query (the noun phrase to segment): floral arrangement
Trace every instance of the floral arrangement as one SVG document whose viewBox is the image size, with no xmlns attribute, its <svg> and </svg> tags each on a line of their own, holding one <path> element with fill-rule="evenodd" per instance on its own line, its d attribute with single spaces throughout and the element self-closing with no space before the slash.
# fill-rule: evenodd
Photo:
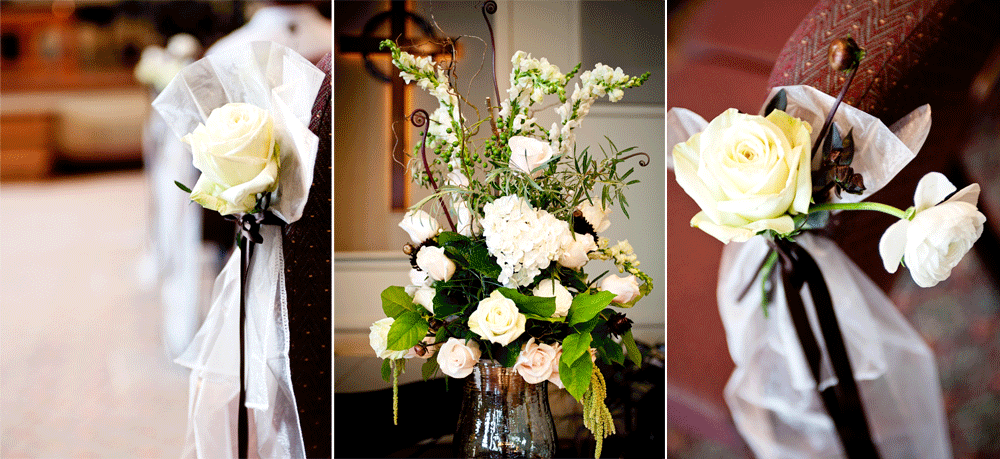
<svg viewBox="0 0 1000 459">
<path fill-rule="evenodd" d="M 386 318 L 372 324 L 369 343 L 383 362 L 383 377 L 395 383 L 408 358 L 426 359 L 421 372 L 426 379 L 438 371 L 451 378 L 466 378 L 480 359 L 491 359 L 516 370 L 527 383 L 552 382 L 583 403 L 585 423 L 598 440 L 598 456 L 602 438 L 615 430 L 604 400 L 604 380 L 594 361 L 623 363 L 626 356 L 637 364 L 642 360 L 631 333 L 631 321 L 619 310 L 632 307 L 653 288 L 653 280 L 643 271 L 628 241 L 613 243 L 598 235 L 611 225 L 611 207 L 617 204 L 627 217 L 626 187 L 637 183 L 622 163 L 635 155 L 611 145 L 602 157 L 576 148 L 574 132 L 598 97 L 619 101 L 626 90 L 647 81 L 649 73 L 634 78 L 603 64 L 582 73 L 571 94 L 565 89 L 581 65 L 564 75 L 557 66 L 520 51 L 513 56 L 507 96 L 498 106 L 489 106 L 489 117 L 470 124 L 461 107 L 468 102 L 455 91 L 449 67 L 426 57 L 412 56 L 387 39 L 381 46 L 390 49 L 393 62 L 406 82 L 413 82 L 436 97 L 440 105 L 429 117 L 429 126 L 409 165 L 415 182 L 435 191 L 408 211 L 399 225 L 412 239 L 403 249 L 411 258 L 410 285 L 389 287 L 380 294 Z M 547 96 L 559 97 L 558 120 L 547 129 L 536 123 L 535 108 Z M 592 260 L 610 261 L 621 275 L 590 276 L 582 269 Z M 488 121 L 492 136 L 480 141 L 472 136 Z M 412 121 L 419 125 L 426 112 L 416 111 Z M 434 160 L 427 161 L 426 149 L 435 152 Z M 440 224 L 442 214 L 448 226 Z"/>
<path fill-rule="evenodd" d="M 133 71 L 136 80 L 158 92 L 162 91 L 178 72 L 193 61 L 196 56 L 201 52 L 201 46 L 196 38 L 188 34 L 181 33 L 173 36 L 169 39 L 166 48 L 155 45 L 150 45 L 143 49 L 140 59 Z"/>
<path fill-rule="evenodd" d="M 850 38 L 834 40 L 828 53 L 831 69 L 849 72 L 846 84 L 828 116 L 815 143 L 811 141 L 812 125 L 784 112 L 788 101 L 783 89 L 766 106 L 764 116 L 744 114 L 731 108 L 709 122 L 706 129 L 674 147 L 673 154 L 677 181 L 703 210 L 692 218 L 691 224 L 725 243 L 732 241 L 743 242 L 756 235 L 790 240 L 803 231 L 824 226 L 832 210 L 876 210 L 901 218 L 882 235 L 878 250 L 887 271 L 894 272 L 902 264 L 908 268 L 914 281 L 922 287 L 930 287 L 947 278 L 982 233 L 985 216 L 976 208 L 980 185 L 972 184 L 959 191 L 941 173 L 927 174 L 917 185 L 913 206 L 905 210 L 875 202 L 834 202 L 842 193 L 859 194 L 865 191 L 864 178 L 851 167 L 856 146 L 851 129 L 842 138 L 833 117 L 865 52 Z M 765 282 L 779 255 L 773 250 L 764 266 Z"/>
</svg>

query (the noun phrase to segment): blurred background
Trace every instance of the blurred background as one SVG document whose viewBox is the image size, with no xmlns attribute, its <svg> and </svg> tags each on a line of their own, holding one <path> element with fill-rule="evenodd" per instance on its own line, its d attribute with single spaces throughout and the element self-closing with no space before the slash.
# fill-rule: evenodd
<svg viewBox="0 0 1000 459">
<path fill-rule="evenodd" d="M 915 161 L 872 199 L 903 208 L 912 205 L 915 182 L 928 171 L 943 171 L 959 188 L 975 181 L 983 187 L 978 206 L 988 219 L 984 235 L 947 281 L 927 290 L 917 287 L 904 269 L 891 276 L 883 270 L 876 248 L 878 239 L 893 218 L 872 212 L 856 212 L 831 226 L 829 234 L 886 293 L 933 350 L 942 387 L 953 452 L 956 458 L 1000 458 L 1000 437 L 996 436 L 1000 415 L 1000 325 L 997 261 L 1000 213 L 1000 140 L 1000 96 L 997 83 L 1000 73 L 996 2 L 927 1 L 883 3 L 867 1 L 796 1 L 748 2 L 725 0 L 668 1 L 667 106 L 689 108 L 709 121 L 729 107 L 758 114 L 771 86 L 804 83 L 794 73 L 815 64 L 825 66 L 825 51 L 813 53 L 834 37 L 825 29 L 808 27 L 815 21 L 855 30 L 879 30 L 882 38 L 864 43 L 873 59 L 897 58 L 881 72 L 869 71 L 851 86 L 867 92 L 864 109 L 882 118 L 887 125 L 923 103 L 931 103 L 934 121 L 929 138 Z M 668 456 L 674 458 L 753 458 L 734 427 L 722 393 L 733 368 L 715 298 L 722 243 L 688 224 L 699 209 L 668 171 L 667 186 L 669 216 L 667 221 L 668 321 Z M 852 13 L 851 9 L 878 8 L 881 15 Z M 894 44 L 905 50 L 905 60 L 892 55 Z M 904 39 L 896 38 L 900 30 L 915 31 Z M 818 62 L 807 61 L 812 55 L 822 55 Z M 828 93 L 836 92 L 810 81 Z"/>
<path fill-rule="evenodd" d="M 406 209 L 428 194 L 410 183 L 403 168 L 418 136 L 403 117 L 420 107 L 432 112 L 438 102 L 418 88 L 403 86 L 386 53 L 378 52 L 377 43 L 385 38 L 399 39 L 401 43 L 423 44 L 445 37 L 457 38 L 458 89 L 485 117 L 485 97 L 494 97 L 487 28 L 478 1 L 375 2 L 335 2 L 335 206 L 334 210 L 335 354 L 335 441 L 338 457 L 380 457 L 394 453 L 417 457 L 451 453 L 448 436 L 454 431 L 459 399 L 446 397 L 442 378 L 421 387 L 419 371 L 415 361 L 401 377 L 400 427 L 392 427 L 392 386 L 380 378 L 380 360 L 374 357 L 368 339 L 370 324 L 384 317 L 379 295 L 389 285 L 407 285 L 410 266 L 401 246 L 409 239 L 398 226 Z M 497 47 L 496 68 L 501 95 L 505 94 L 510 72 L 510 58 L 518 49 L 547 60 L 566 72 L 582 61 L 582 72 L 601 62 L 635 76 L 650 70 L 651 79 L 638 90 L 629 90 L 619 103 L 597 102 L 577 132 L 579 148 L 609 148 L 605 134 L 621 149 L 634 146 L 652 156 L 648 168 L 630 164 L 641 183 L 628 189 L 630 219 L 614 209 L 611 228 L 604 235 L 613 240 L 629 239 L 645 270 L 655 279 L 665 279 L 663 268 L 664 74 L 664 2 L 602 1 L 540 2 L 500 1 L 492 18 Z M 654 457 L 663 444 L 662 390 L 665 280 L 629 313 L 636 339 L 645 343 L 650 363 L 642 372 L 617 370 L 619 388 L 611 407 L 620 421 L 619 436 L 606 442 L 604 452 L 613 456 L 626 451 L 646 451 Z M 555 389 L 549 392 L 562 450 L 571 456 L 590 454 L 589 435 L 580 422 L 579 405 L 563 391 Z M 430 390 L 440 390 L 448 404 L 434 409 L 440 422 L 425 423 Z M 549 126 L 555 109 L 539 110 L 539 124 Z M 377 431 L 379 442 L 357 442 L 358 438 L 368 438 Z M 450 394 L 462 393 L 453 379 Z M 400 25 L 394 29 L 393 18 L 399 18 Z"/>
<path fill-rule="evenodd" d="M 184 349 L 206 313 L 211 284 L 232 241 L 233 226 L 189 203 L 172 179 L 193 185 L 191 156 L 151 110 L 150 103 L 178 68 L 197 58 L 226 36 L 229 43 L 260 39 L 283 42 L 316 63 L 330 49 L 330 2 L 42 0 L 0 2 L 0 111 L 0 214 L 0 406 L 0 454 L 4 457 L 177 457 L 182 451 L 187 426 L 188 370 L 172 361 Z M 281 18 L 281 28 L 269 25 Z"/>
</svg>

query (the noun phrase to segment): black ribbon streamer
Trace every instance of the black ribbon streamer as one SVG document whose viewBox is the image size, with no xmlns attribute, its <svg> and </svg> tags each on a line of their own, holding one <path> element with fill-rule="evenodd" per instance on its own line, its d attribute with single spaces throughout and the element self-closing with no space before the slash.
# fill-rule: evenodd
<svg viewBox="0 0 1000 459">
<path fill-rule="evenodd" d="M 838 383 L 819 392 L 821 397 L 838 433 L 846 456 L 851 459 L 870 458 L 876 459 L 880 457 L 871 435 L 865 412 L 833 306 L 829 291 L 817 264 L 809 253 L 795 242 L 777 239 L 773 244 L 778 253 L 781 266 L 781 276 L 791 318 L 814 379 L 819 384 L 822 352 L 814 334 L 801 295 L 802 286 L 808 285 L 824 342 Z"/>
<path fill-rule="evenodd" d="M 260 226 L 264 224 L 283 226 L 284 222 L 269 211 L 264 211 L 257 214 L 244 214 L 241 218 L 229 217 L 237 222 L 241 237 L 238 242 L 241 253 L 240 284 L 239 352 L 240 356 L 240 364 L 239 368 L 240 386 L 238 410 L 238 458 L 247 458 L 249 446 L 248 430 L 248 411 L 245 406 L 246 398 L 245 371 L 245 332 L 246 310 L 246 289 L 248 274 L 248 269 L 253 253 L 255 244 L 263 243 L 263 238 L 260 233 Z M 265 208 L 270 199 L 266 197 L 264 201 Z"/>
</svg>

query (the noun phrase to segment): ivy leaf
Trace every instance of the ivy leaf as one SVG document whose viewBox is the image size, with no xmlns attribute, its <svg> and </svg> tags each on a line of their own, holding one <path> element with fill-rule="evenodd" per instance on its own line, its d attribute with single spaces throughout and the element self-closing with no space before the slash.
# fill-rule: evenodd
<svg viewBox="0 0 1000 459">
<path fill-rule="evenodd" d="M 573 325 L 586 322 L 592 319 L 611 302 L 615 295 L 614 293 L 603 291 L 595 294 L 580 293 L 574 298 L 567 315 L 567 324 Z"/>
<path fill-rule="evenodd" d="M 502 287 L 497 289 L 503 296 L 513 301 L 518 308 L 520 312 L 527 314 L 529 313 L 537 316 L 546 317 L 550 317 L 555 311 L 555 297 L 542 297 L 530 296 L 519 293 L 516 289 Z"/>
<path fill-rule="evenodd" d="M 390 286 L 381 292 L 382 306 L 383 310 L 387 317 L 397 318 L 402 313 L 408 311 L 416 311 L 411 298 L 405 291 L 404 287 L 398 286 Z"/>
<path fill-rule="evenodd" d="M 627 330 L 622 337 L 622 344 L 624 344 L 629 360 L 641 367 L 642 358 L 634 339 L 632 332 L 632 330 Z"/>
<path fill-rule="evenodd" d="M 559 364 L 560 378 L 567 391 L 577 400 L 580 401 L 590 384 L 591 374 L 593 370 L 593 363 L 590 358 L 580 358 L 571 364 L 567 364 L 565 360 L 565 352 Z"/>
<path fill-rule="evenodd" d="M 769 115 L 772 111 L 776 109 L 780 110 L 785 111 L 787 107 L 787 95 L 785 90 L 781 89 L 769 102 L 766 107 L 764 111 L 764 116 Z"/>
<path fill-rule="evenodd" d="M 387 347 L 389 350 L 400 351 L 409 349 L 418 344 L 426 335 L 429 328 L 428 322 L 421 317 L 419 313 L 411 311 L 406 311 L 397 317 L 390 328 L 387 338 Z"/>
<path fill-rule="evenodd" d="M 423 364 L 421 370 L 422 376 L 425 381 L 430 379 L 438 369 L 439 365 L 436 358 L 430 358 Z"/>
</svg>

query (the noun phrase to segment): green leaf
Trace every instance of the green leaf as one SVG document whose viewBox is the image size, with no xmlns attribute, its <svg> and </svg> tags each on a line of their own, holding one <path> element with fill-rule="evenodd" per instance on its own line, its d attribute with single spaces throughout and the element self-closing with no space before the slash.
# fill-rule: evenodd
<svg viewBox="0 0 1000 459">
<path fill-rule="evenodd" d="M 445 294 L 443 289 L 438 289 L 432 301 L 435 317 L 443 318 L 459 312 L 467 305 L 467 303 L 458 301 L 453 297 Z"/>
<path fill-rule="evenodd" d="M 441 246 L 446 246 L 458 244 L 466 244 L 470 242 L 469 238 L 456 232 L 447 231 L 438 234 L 437 238 L 437 243 Z"/>
<path fill-rule="evenodd" d="M 615 296 L 615 294 L 607 291 L 603 291 L 595 294 L 579 293 L 573 300 L 567 316 L 567 324 L 573 325 L 589 321 L 608 305 Z"/>
<path fill-rule="evenodd" d="M 511 368 L 515 365 L 522 346 L 521 340 L 517 340 L 502 348 L 495 354 L 494 358 L 505 367 Z"/>
<path fill-rule="evenodd" d="M 633 336 L 632 330 L 627 330 L 622 337 L 622 342 L 625 346 L 628 358 L 637 366 L 641 366 L 642 358 Z"/>
<path fill-rule="evenodd" d="M 184 191 L 190 194 L 192 190 L 183 184 L 178 181 L 174 181 L 174 184 L 183 191 Z"/>
<path fill-rule="evenodd" d="M 590 384 L 591 374 L 593 370 L 593 363 L 590 358 L 580 358 L 571 364 L 567 364 L 565 359 L 566 355 L 565 352 L 559 364 L 560 378 L 566 389 L 576 400 L 580 401 Z"/>
<path fill-rule="evenodd" d="M 485 244 L 476 244 L 471 247 L 468 254 L 469 268 L 474 271 L 478 272 L 487 277 L 496 279 L 498 277 L 502 269 L 496 261 L 491 257 Z"/>
<path fill-rule="evenodd" d="M 400 351 L 409 349 L 418 344 L 426 335 L 429 328 L 428 322 L 421 317 L 419 313 L 411 311 L 407 311 L 399 315 L 395 320 L 390 328 L 387 339 L 387 347 L 389 350 Z"/>
<path fill-rule="evenodd" d="M 438 369 L 439 365 L 436 358 L 430 358 L 422 365 L 421 372 L 423 380 L 427 380 L 431 378 Z"/>
<path fill-rule="evenodd" d="M 584 333 L 577 333 L 569 335 L 563 340 L 562 347 L 563 353 L 561 359 L 569 365 L 586 354 L 589 358 L 589 350 L 592 337 L 588 331 Z"/>
<path fill-rule="evenodd" d="M 408 311 L 415 311 L 415 307 L 410 297 L 405 291 L 404 287 L 398 286 L 390 286 L 381 292 L 382 306 L 383 310 L 387 317 L 397 318 L 402 313 Z"/>
<path fill-rule="evenodd" d="M 610 361 L 623 366 L 625 357 L 623 353 L 621 344 L 608 337 L 599 340 L 598 348 L 606 357 Z"/>
<path fill-rule="evenodd" d="M 381 370 L 381 375 L 383 380 L 387 382 L 391 381 L 392 372 L 391 365 L 391 359 L 383 359 Z"/>
<path fill-rule="evenodd" d="M 785 111 L 787 106 L 787 95 L 785 90 L 781 89 L 769 102 L 766 107 L 764 111 L 764 116 L 766 116 L 776 109 L 780 110 Z"/>
<path fill-rule="evenodd" d="M 553 323 L 561 323 L 565 321 L 565 317 L 545 317 L 534 314 L 526 313 L 524 314 L 527 320 L 532 320 L 541 321 Z"/>
<path fill-rule="evenodd" d="M 523 313 L 528 314 L 528 313 L 543 317 L 550 317 L 555 311 L 555 297 L 542 297 L 530 296 L 519 293 L 517 290 L 503 287 L 496 289 L 505 297 L 513 301 L 518 308 Z"/>
</svg>

